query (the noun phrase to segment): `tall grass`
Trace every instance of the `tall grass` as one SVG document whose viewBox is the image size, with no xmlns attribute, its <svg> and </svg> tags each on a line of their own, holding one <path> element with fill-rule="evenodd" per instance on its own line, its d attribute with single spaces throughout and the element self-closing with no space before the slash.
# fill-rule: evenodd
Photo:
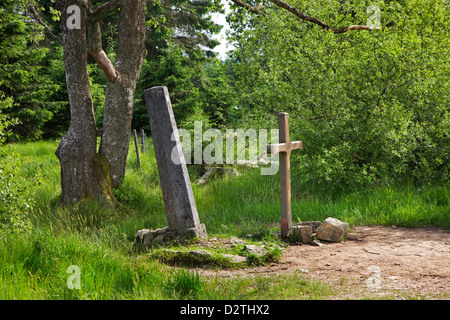
<svg viewBox="0 0 450 320">
<path fill-rule="evenodd" d="M 36 203 L 29 216 L 33 230 L 28 234 L 1 237 L 0 250 L 0 299 L 273 299 L 288 298 L 297 299 L 326 297 L 331 291 L 318 283 L 311 283 L 294 275 L 274 278 L 269 282 L 263 278 L 247 279 L 208 279 L 189 272 L 176 270 L 131 250 L 135 231 L 144 228 L 159 228 L 167 225 L 153 148 L 141 155 L 142 168 L 138 168 L 133 144 L 130 149 L 125 179 L 120 189 L 113 192 L 122 205 L 117 209 L 112 209 L 100 200 L 93 200 L 74 205 L 61 205 L 59 199 L 61 191 L 59 162 L 54 153 L 58 142 L 42 141 L 15 145 L 14 150 L 19 154 L 16 174 L 26 178 L 38 177 L 36 185 L 30 187 Z M 411 184 L 375 187 L 332 194 L 311 190 L 297 181 L 292 181 L 292 213 L 294 221 L 319 220 L 332 216 L 353 224 L 377 224 L 407 226 L 436 226 L 450 228 L 449 186 L 436 184 L 415 187 Z M 204 185 L 192 185 L 201 221 L 206 224 L 209 236 L 243 236 L 249 233 L 263 234 L 279 228 L 279 176 L 261 176 L 258 169 L 239 168 L 240 176 L 218 178 Z M 81 290 L 69 289 L 66 283 L 69 276 L 67 267 L 77 265 L 81 271 Z M 198 178 L 198 167 L 189 167 L 192 180 Z"/>
<path fill-rule="evenodd" d="M 293 182 L 292 187 L 292 218 L 294 222 L 313 220 L 323 220 L 329 217 L 334 217 L 355 225 L 392 225 L 412 227 L 431 226 L 450 228 L 450 190 L 448 185 L 424 185 L 417 188 L 410 183 L 400 183 L 396 186 L 379 186 L 366 189 L 349 191 L 336 194 L 320 192 L 316 193 L 305 191 L 305 186 Z M 206 186 L 195 186 L 194 190 L 199 210 L 210 230 L 217 232 L 224 232 L 224 225 L 232 228 L 231 233 L 248 233 L 250 229 L 266 228 L 279 220 L 280 213 L 279 188 L 279 176 L 260 176 L 258 169 L 244 169 L 241 176 L 214 181 Z"/>
</svg>

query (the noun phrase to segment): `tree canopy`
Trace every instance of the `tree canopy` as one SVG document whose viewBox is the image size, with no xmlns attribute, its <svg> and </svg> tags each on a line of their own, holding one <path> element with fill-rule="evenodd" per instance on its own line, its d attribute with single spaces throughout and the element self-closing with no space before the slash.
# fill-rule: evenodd
<svg viewBox="0 0 450 320">
<path fill-rule="evenodd" d="M 293 138 L 305 141 L 305 150 L 294 155 L 296 177 L 319 185 L 364 183 L 412 177 L 417 181 L 448 178 L 449 174 L 449 47 L 449 2 L 441 0 L 425 0 L 329 1 L 231 0 L 231 13 L 226 17 L 231 29 L 228 36 L 235 48 L 225 61 L 220 61 L 212 50 L 219 43 L 211 37 L 222 29 L 211 20 L 211 12 L 224 12 L 220 1 L 184 0 L 147 1 L 146 12 L 146 55 L 136 88 L 132 127 L 149 129 L 142 91 L 154 85 L 168 86 L 178 124 L 189 128 L 195 120 L 202 120 L 209 124 L 205 127 L 262 128 L 275 127 L 276 113 L 282 111 L 290 113 Z M 1 42 L 0 57 L 1 131 L 4 140 L 59 138 L 66 132 L 71 122 L 60 37 L 60 13 L 52 0 L 2 1 L 0 26 Z M 108 80 L 93 58 L 88 56 L 88 67 L 96 125 L 101 131 Z M 101 21 L 101 41 L 107 56 L 114 64 L 118 45 L 118 10 L 108 13 Z M 92 11 L 100 7 L 106 1 L 91 0 Z M 30 2 L 37 11 L 39 15 L 29 8 Z"/>
<path fill-rule="evenodd" d="M 297 175 L 300 179 L 323 184 L 331 181 L 354 185 L 361 182 L 412 176 L 418 181 L 449 176 L 449 87 L 449 41 L 448 24 L 449 4 L 440 0 L 416 1 L 375 1 L 381 12 L 381 25 L 395 21 L 391 27 L 378 30 L 348 32 L 339 34 L 299 19 L 276 6 L 267 7 L 264 15 L 254 17 L 243 11 L 234 13 L 228 18 L 234 30 L 232 37 L 237 49 L 231 54 L 236 70 L 236 87 L 239 91 L 242 125 L 265 126 L 276 117 L 266 115 L 282 111 L 290 112 L 294 138 L 306 141 L 304 152 L 295 155 L 298 168 Z M 326 19 L 331 25 L 362 24 L 369 18 L 366 1 L 311 1 L 300 4 L 312 15 Z M 300 2 L 290 1 L 294 6 Z"/>
</svg>

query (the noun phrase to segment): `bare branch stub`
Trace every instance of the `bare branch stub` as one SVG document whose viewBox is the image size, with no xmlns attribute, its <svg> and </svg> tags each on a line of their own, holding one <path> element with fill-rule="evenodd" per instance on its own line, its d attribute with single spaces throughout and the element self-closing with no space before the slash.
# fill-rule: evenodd
<svg viewBox="0 0 450 320">
<path fill-rule="evenodd" d="M 108 81 L 114 83 L 118 76 L 118 74 L 112 63 L 105 53 L 102 48 L 101 33 L 100 25 L 99 21 L 109 13 L 116 10 L 126 2 L 123 0 L 111 0 L 92 11 L 89 3 L 88 13 L 89 11 L 88 20 L 88 28 L 89 42 L 88 40 L 89 53 L 94 59 L 105 75 Z"/>
</svg>

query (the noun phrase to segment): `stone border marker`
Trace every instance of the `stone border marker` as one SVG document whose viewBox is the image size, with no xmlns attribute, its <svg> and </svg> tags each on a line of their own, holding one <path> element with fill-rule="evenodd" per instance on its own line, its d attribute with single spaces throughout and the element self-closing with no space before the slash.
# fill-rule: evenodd
<svg viewBox="0 0 450 320">
<path fill-rule="evenodd" d="M 205 225 L 200 223 L 189 177 L 172 108 L 167 87 L 158 86 L 148 89 L 144 91 L 147 110 L 149 117 L 151 130 L 157 163 L 161 189 L 163 196 L 168 225 L 170 231 L 174 231 L 191 238 L 195 237 L 202 239 L 207 237 Z M 174 163 L 173 158 L 179 159 L 178 164 Z"/>
</svg>

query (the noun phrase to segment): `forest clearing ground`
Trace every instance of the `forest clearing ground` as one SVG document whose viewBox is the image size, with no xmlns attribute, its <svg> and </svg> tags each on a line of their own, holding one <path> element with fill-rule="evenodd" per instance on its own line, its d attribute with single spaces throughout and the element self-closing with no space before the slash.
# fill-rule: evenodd
<svg viewBox="0 0 450 320">
<path fill-rule="evenodd" d="M 398 298 L 415 299 L 450 299 L 449 285 L 450 281 L 450 231 L 438 228 L 413 228 L 378 226 L 356 226 L 351 229 L 347 240 L 340 243 L 327 243 L 320 247 L 308 245 L 292 245 L 283 250 L 283 254 L 280 263 L 273 263 L 269 266 L 250 268 L 238 270 L 219 270 L 197 269 L 200 274 L 228 278 L 247 276 L 267 276 L 298 273 L 310 280 L 318 280 L 322 283 L 331 287 L 334 292 L 329 299 L 359 299 L 363 298 L 388 299 Z"/>
</svg>

